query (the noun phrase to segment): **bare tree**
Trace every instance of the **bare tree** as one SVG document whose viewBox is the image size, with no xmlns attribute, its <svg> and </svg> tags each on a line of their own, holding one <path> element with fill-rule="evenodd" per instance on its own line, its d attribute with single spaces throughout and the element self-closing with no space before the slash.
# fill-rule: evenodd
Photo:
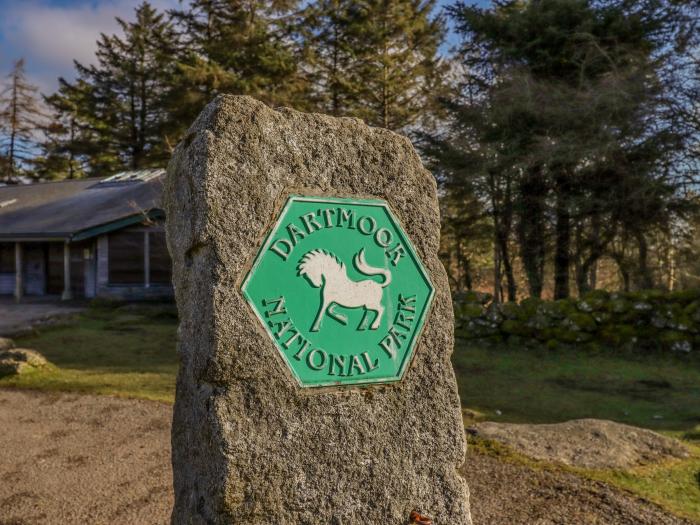
<svg viewBox="0 0 700 525">
<path fill-rule="evenodd" d="M 0 89 L 0 154 L 4 160 L 0 174 L 0 181 L 10 184 L 18 183 L 19 170 L 23 162 L 29 160 L 33 155 L 33 145 L 35 141 L 35 134 L 39 127 L 42 114 L 38 96 L 38 88 L 28 82 L 26 76 L 24 59 L 15 60 L 13 67 L 4 84 Z"/>
</svg>

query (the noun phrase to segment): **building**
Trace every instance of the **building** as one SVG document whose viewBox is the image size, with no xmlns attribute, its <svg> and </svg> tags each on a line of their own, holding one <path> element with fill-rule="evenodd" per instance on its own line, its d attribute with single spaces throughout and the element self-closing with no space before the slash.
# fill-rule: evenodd
<svg viewBox="0 0 700 525">
<path fill-rule="evenodd" d="M 59 296 L 63 299 L 100 297 L 122 299 L 139 299 L 172 297 L 171 264 L 165 241 L 164 214 L 160 206 L 164 169 L 119 173 L 111 177 L 73 180 L 58 182 L 0 187 L 0 295 L 14 295 L 18 301 L 24 296 Z"/>
</svg>

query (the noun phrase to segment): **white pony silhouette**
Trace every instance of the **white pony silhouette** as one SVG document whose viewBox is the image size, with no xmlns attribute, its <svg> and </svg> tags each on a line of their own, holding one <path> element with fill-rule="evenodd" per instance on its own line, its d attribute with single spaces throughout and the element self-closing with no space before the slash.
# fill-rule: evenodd
<svg viewBox="0 0 700 525">
<path fill-rule="evenodd" d="M 343 324 L 347 324 L 347 316 L 333 312 L 333 305 L 349 308 L 363 307 L 365 311 L 357 329 L 363 331 L 366 327 L 367 313 L 369 309 L 375 312 L 375 317 L 370 327 L 371 331 L 379 328 L 384 309 L 381 303 L 384 289 L 391 281 L 391 273 L 387 270 L 369 266 L 366 261 L 363 249 L 354 256 L 354 262 L 356 269 L 367 276 L 382 275 L 384 279 L 382 284 L 370 279 L 355 282 L 349 278 L 344 263 L 331 253 L 324 250 L 316 249 L 306 253 L 300 260 L 297 267 L 298 276 L 306 277 L 313 287 L 321 288 L 321 305 L 315 320 L 311 328 L 312 333 L 318 331 L 325 313 Z"/>
</svg>

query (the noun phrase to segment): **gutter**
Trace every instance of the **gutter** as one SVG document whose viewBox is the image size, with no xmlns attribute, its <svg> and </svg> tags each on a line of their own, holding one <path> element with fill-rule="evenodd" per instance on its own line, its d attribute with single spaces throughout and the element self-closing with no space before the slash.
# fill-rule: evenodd
<svg viewBox="0 0 700 525">
<path fill-rule="evenodd" d="M 9 234 L 0 234 L 0 242 L 76 242 L 84 240 L 132 225 L 137 224 L 149 219 L 164 219 L 166 214 L 160 209 L 152 209 L 145 213 L 139 213 L 114 221 L 95 226 L 74 232 L 29 233 Z"/>
</svg>

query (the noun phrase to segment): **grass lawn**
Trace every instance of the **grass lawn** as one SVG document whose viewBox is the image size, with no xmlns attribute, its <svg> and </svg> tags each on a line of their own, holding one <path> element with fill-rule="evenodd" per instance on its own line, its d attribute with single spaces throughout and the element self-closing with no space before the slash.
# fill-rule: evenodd
<svg viewBox="0 0 700 525">
<path fill-rule="evenodd" d="M 453 358 L 463 406 L 490 420 L 509 422 L 549 423 L 584 417 L 610 419 L 660 431 L 685 440 L 692 452 L 692 458 L 623 471 L 599 470 L 575 470 L 581 475 L 601 480 L 637 493 L 676 513 L 700 521 L 700 357 L 624 354 L 609 352 L 593 353 L 581 350 L 537 350 L 517 348 L 487 348 L 458 341 Z M 44 369 L 19 376 L 0 378 L 0 386 L 104 394 L 173 402 L 177 362 L 175 350 L 176 322 L 172 307 L 152 305 L 130 306 L 120 308 L 93 307 L 61 326 L 47 327 L 34 334 L 15 338 L 17 345 L 39 350 L 52 364 Z"/>
<path fill-rule="evenodd" d="M 43 329 L 35 334 L 15 338 L 16 346 L 36 349 L 50 361 L 51 365 L 43 369 L 0 379 L 0 386 L 48 390 L 57 390 L 140 398 L 170 402 L 174 401 L 175 379 L 177 364 L 175 345 L 177 322 L 171 306 L 144 305 L 119 308 L 92 307 L 65 325 Z"/>
<path fill-rule="evenodd" d="M 516 348 L 488 348 L 458 341 L 453 358 L 463 405 L 488 420 L 508 422 L 551 423 L 580 418 L 609 419 L 655 430 L 682 439 L 691 451 L 691 458 L 620 471 L 574 469 L 578 474 L 601 480 L 636 493 L 678 514 L 700 522 L 700 358 L 685 356 L 624 354 L 602 351 L 596 354 L 584 350 L 564 349 L 553 351 Z"/>
<path fill-rule="evenodd" d="M 457 342 L 453 358 L 463 405 L 484 414 L 489 420 L 513 422 L 548 423 L 588 417 L 613 420 L 651 429 L 693 434 L 698 431 L 700 423 L 700 359 L 687 356 L 622 354 L 609 351 L 594 353 L 582 350 L 564 349 L 554 351 L 517 348 L 487 348 Z"/>
</svg>

